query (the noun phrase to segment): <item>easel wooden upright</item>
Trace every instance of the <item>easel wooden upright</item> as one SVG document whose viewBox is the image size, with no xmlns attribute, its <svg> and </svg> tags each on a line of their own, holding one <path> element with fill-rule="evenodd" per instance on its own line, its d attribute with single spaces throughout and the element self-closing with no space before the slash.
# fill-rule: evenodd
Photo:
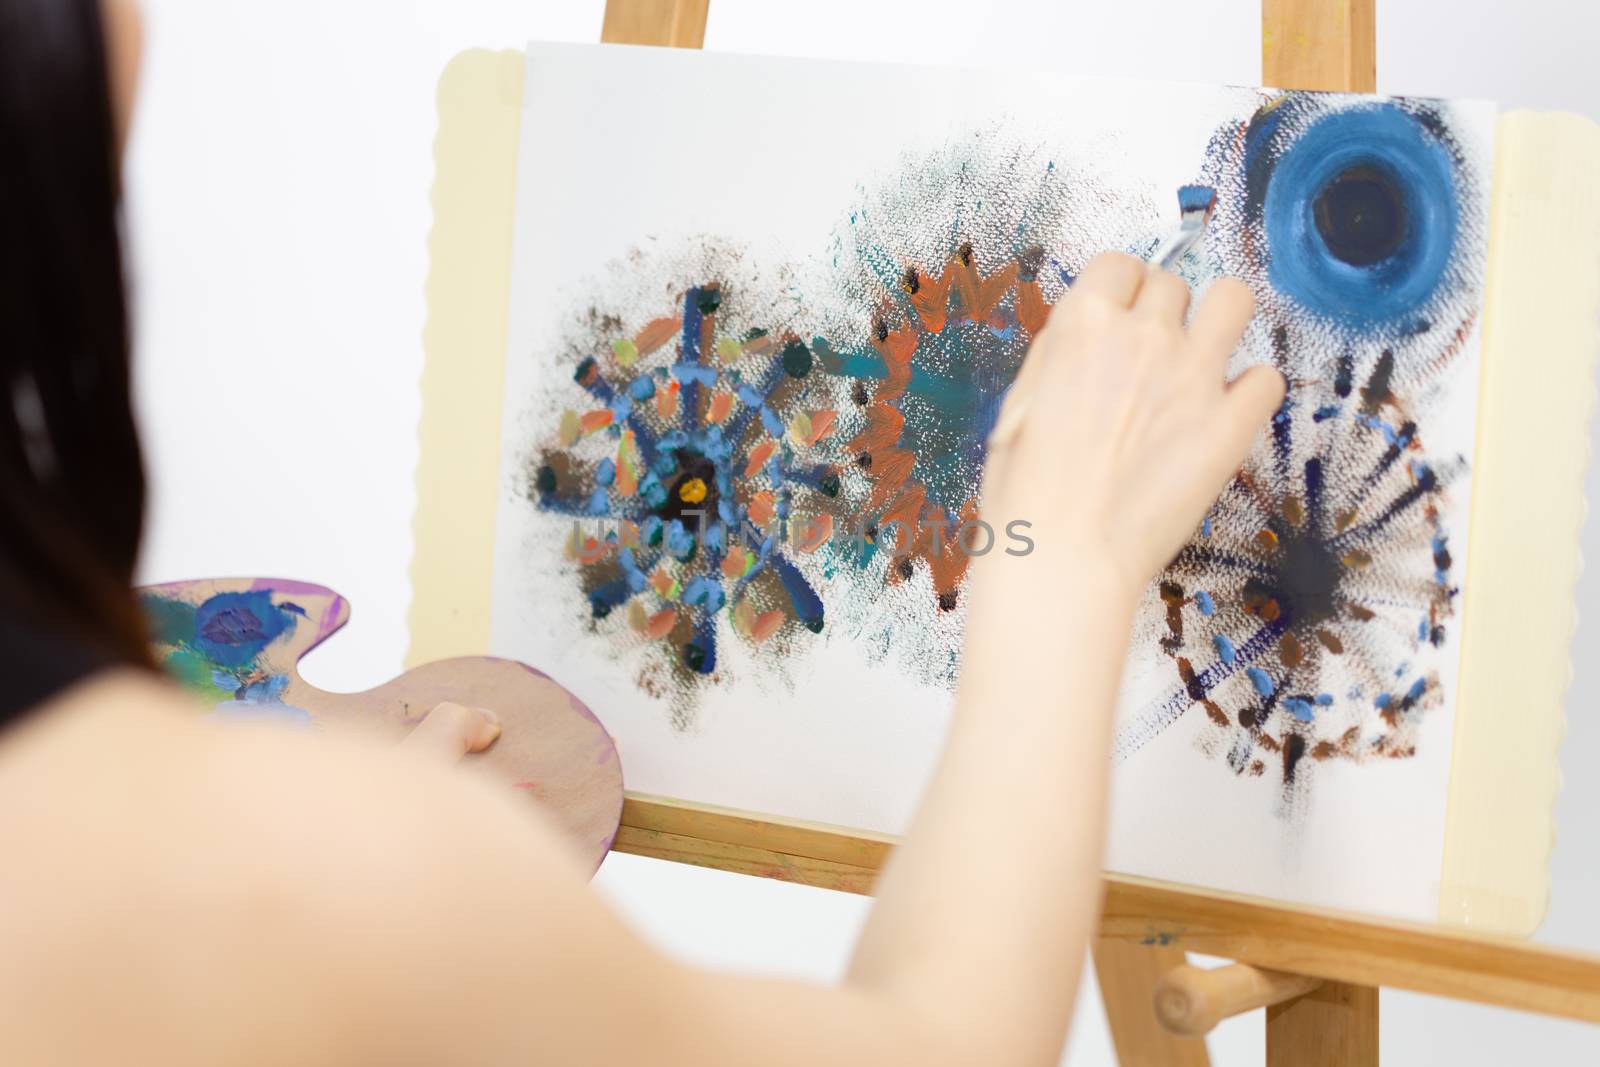
<svg viewBox="0 0 1600 1067">
<path fill-rule="evenodd" d="M 1427 925 L 1384 922 L 1108 875 L 1095 961 L 1114 1041 L 1123 1064 L 1199 1067 L 1210 1062 L 1199 1036 L 1225 1016 L 1267 1007 L 1267 1059 L 1270 1067 L 1325 1067 L 1378 1063 L 1378 988 L 1386 986 L 1600 1023 L 1600 960 L 1508 939 L 1485 937 Z M 629 795 L 615 850 L 856 893 L 868 893 L 893 844 L 888 837 L 732 812 L 660 798 Z M 1263 83 L 1275 87 L 1370 92 L 1375 88 L 1375 0 L 1263 0 Z M 607 42 L 694 48 L 703 43 L 709 0 L 607 0 L 602 37 Z M 1206 973 L 1186 966 L 1187 951 L 1238 960 L 1233 966 Z"/>
</svg>

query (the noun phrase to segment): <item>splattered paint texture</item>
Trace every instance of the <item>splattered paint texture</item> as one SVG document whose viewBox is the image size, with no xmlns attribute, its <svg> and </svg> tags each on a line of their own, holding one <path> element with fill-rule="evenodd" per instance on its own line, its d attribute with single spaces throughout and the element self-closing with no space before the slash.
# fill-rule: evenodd
<svg viewBox="0 0 1600 1067">
<path fill-rule="evenodd" d="M 687 719 L 696 685 L 719 674 L 719 648 L 730 639 L 777 650 L 823 631 L 827 612 L 804 559 L 830 541 L 841 483 L 839 469 L 825 458 L 837 415 L 808 384 L 819 360 L 801 337 L 756 313 L 772 304 L 749 299 L 756 283 L 739 276 L 734 252 L 709 249 L 701 280 L 668 289 L 663 315 L 588 315 L 587 341 L 578 343 L 573 382 L 585 395 L 582 407 L 562 410 L 554 437 L 529 458 L 526 491 L 530 504 L 572 520 L 563 556 L 579 573 L 591 621 L 629 644 L 645 645 L 640 684 L 671 697 L 676 715 Z"/>
<path fill-rule="evenodd" d="M 529 172 L 519 193 L 494 600 L 494 650 L 538 662 L 604 709 L 645 791 L 897 831 L 936 752 L 957 677 L 972 558 L 1031 547 L 1027 516 L 986 515 L 981 494 L 986 440 L 1031 342 L 1091 255 L 1108 247 L 1147 256 L 1177 223 L 1173 190 L 1198 182 L 1219 194 L 1207 240 L 1178 267 L 1200 293 L 1218 276 L 1243 277 L 1260 305 L 1233 367 L 1269 362 L 1290 380 L 1289 398 L 1202 526 L 1145 595 L 1135 624 L 1118 721 L 1113 864 L 1121 870 L 1393 912 L 1348 870 L 1389 868 L 1418 916 L 1440 850 L 1471 473 L 1489 160 L 1488 111 L 1461 104 L 996 75 L 982 92 L 933 73 L 784 62 L 626 55 L 550 48 L 530 51 L 524 150 L 564 123 L 536 94 L 536 86 L 649 84 L 660 106 L 603 105 L 589 142 L 658 149 L 649 184 L 578 162 L 576 176 Z M 744 147 L 679 173 L 660 152 L 696 133 L 679 107 L 752 79 L 766 87 L 760 104 L 719 98 Z M 909 77 L 924 105 L 895 128 L 857 121 L 863 101 L 898 92 Z M 1056 611 L 1094 611 L 1044 587 L 1039 602 Z"/>
<path fill-rule="evenodd" d="M 1274 363 L 1290 381 L 1290 393 L 1257 450 L 1193 539 L 1151 591 L 1136 644 L 1157 645 L 1174 663 L 1173 690 L 1121 722 L 1117 755 L 1127 759 L 1149 738 L 1197 706 L 1212 724 L 1200 743 L 1238 774 L 1275 778 L 1290 813 L 1305 795 L 1316 762 L 1414 757 L 1420 717 L 1444 703 L 1440 671 L 1460 589 L 1451 549 L 1451 487 L 1466 472 L 1465 441 L 1430 449 L 1436 425 L 1476 387 L 1455 365 L 1476 323 L 1483 263 L 1483 171 L 1458 142 L 1440 105 L 1428 102 L 1354 100 L 1300 94 L 1266 100 L 1250 117 L 1219 129 L 1202 172 L 1219 187 L 1224 208 L 1203 270 L 1247 278 L 1262 296 L 1253 335 L 1263 361 Z"/>
</svg>

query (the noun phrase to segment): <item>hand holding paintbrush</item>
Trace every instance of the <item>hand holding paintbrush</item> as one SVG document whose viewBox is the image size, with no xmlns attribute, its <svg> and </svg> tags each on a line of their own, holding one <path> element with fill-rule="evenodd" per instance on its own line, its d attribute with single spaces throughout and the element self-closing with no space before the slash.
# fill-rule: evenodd
<svg viewBox="0 0 1600 1067">
<path fill-rule="evenodd" d="M 1186 185 L 1179 188 L 1180 223 L 1176 230 L 1158 245 L 1149 259 L 1154 270 L 1169 271 L 1200 241 L 1212 216 L 1216 201 L 1216 190 L 1208 186 Z M 1027 406 L 1025 386 L 1030 364 L 1025 362 L 990 439 L 991 447 L 1003 446 L 1014 437 L 1024 417 Z"/>
</svg>

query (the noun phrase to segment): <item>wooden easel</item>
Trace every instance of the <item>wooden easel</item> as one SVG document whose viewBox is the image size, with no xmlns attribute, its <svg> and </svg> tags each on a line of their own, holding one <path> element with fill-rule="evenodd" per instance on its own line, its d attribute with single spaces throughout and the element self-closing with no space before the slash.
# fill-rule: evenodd
<svg viewBox="0 0 1600 1067">
<path fill-rule="evenodd" d="M 1210 1063 L 1201 1037 L 1222 1018 L 1266 1007 L 1268 1067 L 1364 1067 L 1378 1063 L 1378 989 L 1385 986 L 1600 1023 L 1600 958 L 1425 925 L 1387 922 L 1108 875 L 1094 960 L 1113 1038 L 1123 1065 L 1201 1067 Z M 744 814 L 660 798 L 628 795 L 615 850 L 855 893 L 868 893 L 894 842 L 888 837 Z M 1263 84 L 1283 88 L 1368 92 L 1375 90 L 1375 0 L 1263 0 Z M 703 43 L 709 0 L 607 0 L 601 40 L 606 42 L 695 48 Z M 1189 951 L 1237 960 L 1229 966 L 1206 972 L 1186 965 Z"/>
</svg>

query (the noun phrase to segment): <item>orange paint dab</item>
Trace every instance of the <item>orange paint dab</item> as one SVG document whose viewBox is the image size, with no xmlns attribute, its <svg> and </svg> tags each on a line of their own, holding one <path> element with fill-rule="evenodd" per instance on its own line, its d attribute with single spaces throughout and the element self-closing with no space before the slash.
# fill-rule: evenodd
<svg viewBox="0 0 1600 1067">
<path fill-rule="evenodd" d="M 748 550 L 741 548 L 734 548 L 725 556 L 721 567 L 723 575 L 729 579 L 736 580 L 744 576 L 748 571 L 751 565 L 752 555 Z"/>
<path fill-rule="evenodd" d="M 804 553 L 813 553 L 830 540 L 833 533 L 833 517 L 825 513 L 797 525 L 795 529 L 795 546 L 798 551 Z"/>
<path fill-rule="evenodd" d="M 600 561 L 606 554 L 609 546 L 604 542 L 592 537 L 583 540 L 577 552 L 577 558 L 580 563 L 587 565 L 591 565 Z"/>
<path fill-rule="evenodd" d="M 664 599 L 671 600 L 676 598 L 678 584 L 666 570 L 662 569 L 657 571 L 652 575 L 650 580 L 653 590 Z"/>
<path fill-rule="evenodd" d="M 607 427 L 611 424 L 613 417 L 612 411 L 608 409 L 602 409 L 597 411 L 588 412 L 581 416 L 580 423 L 581 432 L 586 435 Z"/>
<path fill-rule="evenodd" d="M 769 439 L 765 439 L 751 450 L 744 473 L 744 477 L 749 478 L 754 477 L 768 461 L 776 449 L 776 443 Z"/>
<path fill-rule="evenodd" d="M 657 392 L 657 405 L 660 416 L 664 419 L 672 419 L 676 414 L 678 409 L 680 386 L 678 382 L 672 382 Z"/>
<path fill-rule="evenodd" d="M 638 469 L 636 444 L 632 430 L 624 430 L 618 449 L 616 464 L 617 471 L 616 484 L 617 492 L 624 497 L 630 497 L 636 493 L 638 484 Z"/>
<path fill-rule="evenodd" d="M 779 610 L 763 613 L 756 617 L 752 625 L 750 633 L 751 640 L 758 644 L 764 642 L 773 636 L 783 624 L 785 617 Z"/>
<path fill-rule="evenodd" d="M 775 503 L 773 495 L 770 491 L 761 491 L 752 498 L 749 504 L 748 509 L 750 519 L 757 527 L 764 527 L 771 521 L 775 514 Z"/>
<path fill-rule="evenodd" d="M 832 431 L 836 422 L 836 412 L 828 409 L 811 413 L 810 418 L 810 430 L 805 443 L 809 445 L 815 445 Z"/>
<path fill-rule="evenodd" d="M 634 338 L 634 344 L 639 355 L 647 355 L 664 345 L 676 335 L 682 324 L 681 319 L 673 316 L 652 321 L 642 328 Z"/>
<path fill-rule="evenodd" d="M 644 631 L 645 635 L 650 639 L 655 640 L 663 638 L 670 634 L 677 622 L 677 613 L 671 609 L 666 609 L 648 618 Z"/>
</svg>

